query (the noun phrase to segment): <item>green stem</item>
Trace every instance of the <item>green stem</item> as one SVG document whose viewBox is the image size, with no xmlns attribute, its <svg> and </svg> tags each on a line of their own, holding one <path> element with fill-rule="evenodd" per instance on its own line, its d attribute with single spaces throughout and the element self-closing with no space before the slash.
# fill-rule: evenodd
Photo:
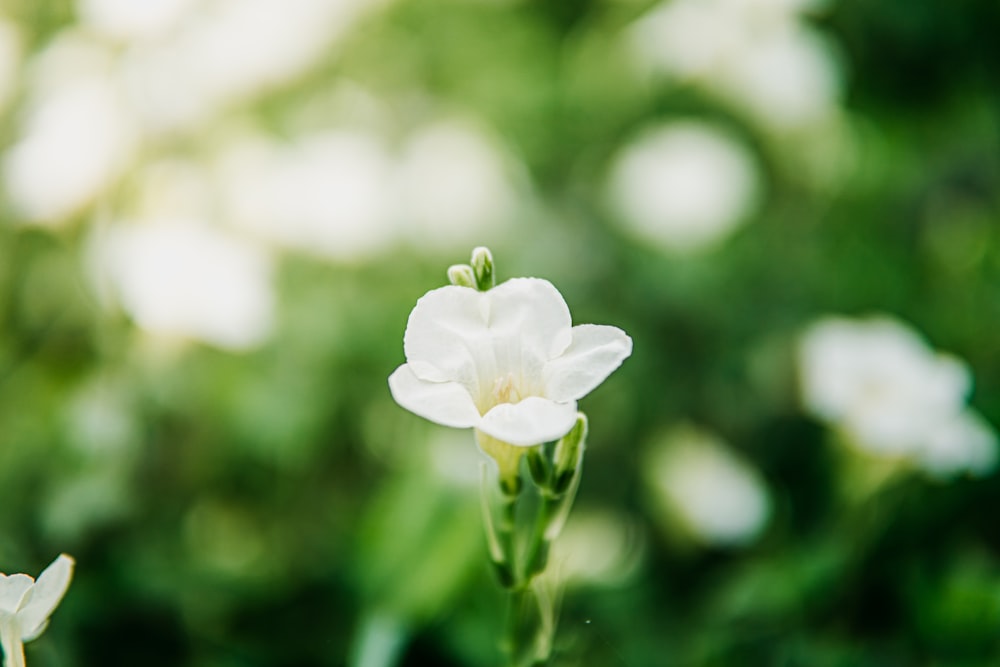
<svg viewBox="0 0 1000 667">
<path fill-rule="evenodd" d="M 508 591 L 507 630 L 504 648 L 507 658 L 507 667 L 542 667 L 547 663 L 550 651 L 552 630 L 551 615 L 547 597 L 538 595 L 537 591 L 529 586 Z"/>
<path fill-rule="evenodd" d="M 551 523 L 559 514 L 563 498 L 546 494 L 542 494 L 532 532 L 526 551 L 525 567 L 523 579 L 527 585 L 536 575 L 540 574 L 545 570 L 552 541 L 547 535 Z"/>
<path fill-rule="evenodd" d="M 497 538 L 504 561 L 509 572 L 509 579 L 500 581 L 505 588 L 512 588 L 519 587 L 520 583 L 517 574 L 517 565 L 515 549 L 516 543 L 515 535 L 516 531 L 516 519 L 517 495 L 509 495 L 505 493 L 501 493 L 500 515 L 497 527 Z"/>
</svg>

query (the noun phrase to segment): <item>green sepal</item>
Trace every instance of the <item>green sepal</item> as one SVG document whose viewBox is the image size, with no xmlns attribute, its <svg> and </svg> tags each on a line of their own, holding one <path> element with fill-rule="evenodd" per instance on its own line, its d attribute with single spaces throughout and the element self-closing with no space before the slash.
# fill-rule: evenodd
<svg viewBox="0 0 1000 667">
<path fill-rule="evenodd" d="M 574 425 L 570 431 L 557 442 L 554 453 L 552 491 L 558 495 L 564 493 L 570 486 L 582 459 L 584 444 L 588 429 L 588 424 L 586 416 L 580 412 Z"/>
<path fill-rule="evenodd" d="M 543 453 L 543 446 L 536 446 L 529 450 L 526 457 L 528 468 L 533 480 L 538 487 L 542 489 L 549 488 L 550 466 Z"/>
</svg>

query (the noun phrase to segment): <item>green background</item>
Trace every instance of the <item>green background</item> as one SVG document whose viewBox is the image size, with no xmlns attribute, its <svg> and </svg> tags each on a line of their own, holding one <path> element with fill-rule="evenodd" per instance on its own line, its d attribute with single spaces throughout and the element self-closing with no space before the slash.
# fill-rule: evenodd
<svg viewBox="0 0 1000 667">
<path fill-rule="evenodd" d="M 592 426 L 576 512 L 603 512 L 624 528 L 635 561 L 622 578 L 564 587 L 554 665 L 973 666 L 1000 661 L 1000 483 L 995 476 L 939 482 L 916 472 L 901 474 L 859 501 L 844 492 L 858 462 L 801 408 L 794 366 L 794 343 L 804 325 L 825 314 L 893 313 L 969 364 L 977 382 L 970 403 L 995 425 L 1000 421 L 1000 6 L 994 0 L 886 2 L 839 0 L 802 19 L 836 44 L 846 78 L 841 103 L 853 140 L 849 162 L 766 131 L 697 86 L 645 79 L 634 72 L 619 48 L 622 31 L 652 6 L 642 1 L 557 0 L 484 2 L 398 0 L 368 14 L 309 70 L 230 112 L 282 135 L 293 128 L 297 110 L 339 80 L 358 81 L 386 103 L 403 129 L 418 121 L 421 100 L 479 118 L 523 164 L 534 199 L 518 211 L 516 233 L 488 238 L 500 278 L 531 275 L 549 279 L 562 291 L 576 322 L 613 323 L 633 336 L 635 353 L 607 382 L 580 403 Z M 402 359 L 402 333 L 416 298 L 444 282 L 447 265 L 467 261 L 468 252 L 395 243 L 361 261 L 336 262 L 297 252 L 281 253 L 276 274 L 277 318 L 273 336 L 257 349 L 237 354 L 194 342 L 164 361 L 144 354 L 143 335 L 124 313 L 102 306 L 87 278 L 82 253 L 95 218 L 122 199 L 129 174 L 94 203 L 54 230 L 24 224 L 16 208 L 0 200 L 0 569 L 36 574 L 61 551 L 77 559 L 75 581 L 44 635 L 26 648 L 32 667 L 349 665 L 363 638 L 396 652 L 395 665 L 495 665 L 503 599 L 489 578 L 479 512 L 472 433 L 450 434 L 467 442 L 469 482 L 444 479 L 427 454 L 430 441 L 450 436 L 395 405 L 385 380 Z M 643 126 L 694 116 L 720 122 L 752 146 L 763 167 L 764 197 L 753 217 L 717 246 L 695 256 L 666 253 L 626 235 L 603 199 L 603 177 L 613 154 Z M 658 519 L 644 490 L 643 455 L 664 429 L 690 422 L 719 434 L 763 475 L 773 499 L 772 517 L 758 540 L 740 549 L 694 546 Z M 12 0 L 5 11 L 21 31 L 26 59 L 78 20 L 72 3 Z M 152 152 L 197 156 L 197 141 L 223 130 L 226 120 L 156 145 Z M 24 99 L 16 93 L 0 120 L 0 147 L 15 141 Z M 108 416 L 81 421 L 74 416 L 81 396 L 96 394 Z M 803 176 L 800 159 L 835 175 L 817 180 Z"/>
</svg>

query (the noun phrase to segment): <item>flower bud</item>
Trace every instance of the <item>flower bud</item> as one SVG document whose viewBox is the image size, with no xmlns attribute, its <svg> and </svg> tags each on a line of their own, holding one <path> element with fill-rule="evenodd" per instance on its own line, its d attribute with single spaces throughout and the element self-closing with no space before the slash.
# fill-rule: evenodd
<svg viewBox="0 0 1000 667">
<path fill-rule="evenodd" d="M 489 249 L 485 247 L 476 247 L 472 252 L 471 261 L 471 265 L 475 275 L 476 285 L 480 291 L 487 291 L 495 286 L 494 264 L 492 255 Z"/>
<path fill-rule="evenodd" d="M 477 284 L 476 277 L 471 266 L 462 264 L 459 264 L 448 267 L 447 274 L 449 281 L 453 285 L 465 287 L 477 288 Z"/>
</svg>

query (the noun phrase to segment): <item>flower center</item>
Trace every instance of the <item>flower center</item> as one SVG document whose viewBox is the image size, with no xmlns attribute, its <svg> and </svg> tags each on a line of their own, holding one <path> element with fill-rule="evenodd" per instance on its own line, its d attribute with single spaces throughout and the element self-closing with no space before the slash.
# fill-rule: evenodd
<svg viewBox="0 0 1000 667">
<path fill-rule="evenodd" d="M 515 404 L 521 401 L 523 397 L 520 392 L 515 381 L 513 373 L 509 373 L 496 379 L 492 391 L 492 395 L 496 404 L 507 403 Z"/>
</svg>

